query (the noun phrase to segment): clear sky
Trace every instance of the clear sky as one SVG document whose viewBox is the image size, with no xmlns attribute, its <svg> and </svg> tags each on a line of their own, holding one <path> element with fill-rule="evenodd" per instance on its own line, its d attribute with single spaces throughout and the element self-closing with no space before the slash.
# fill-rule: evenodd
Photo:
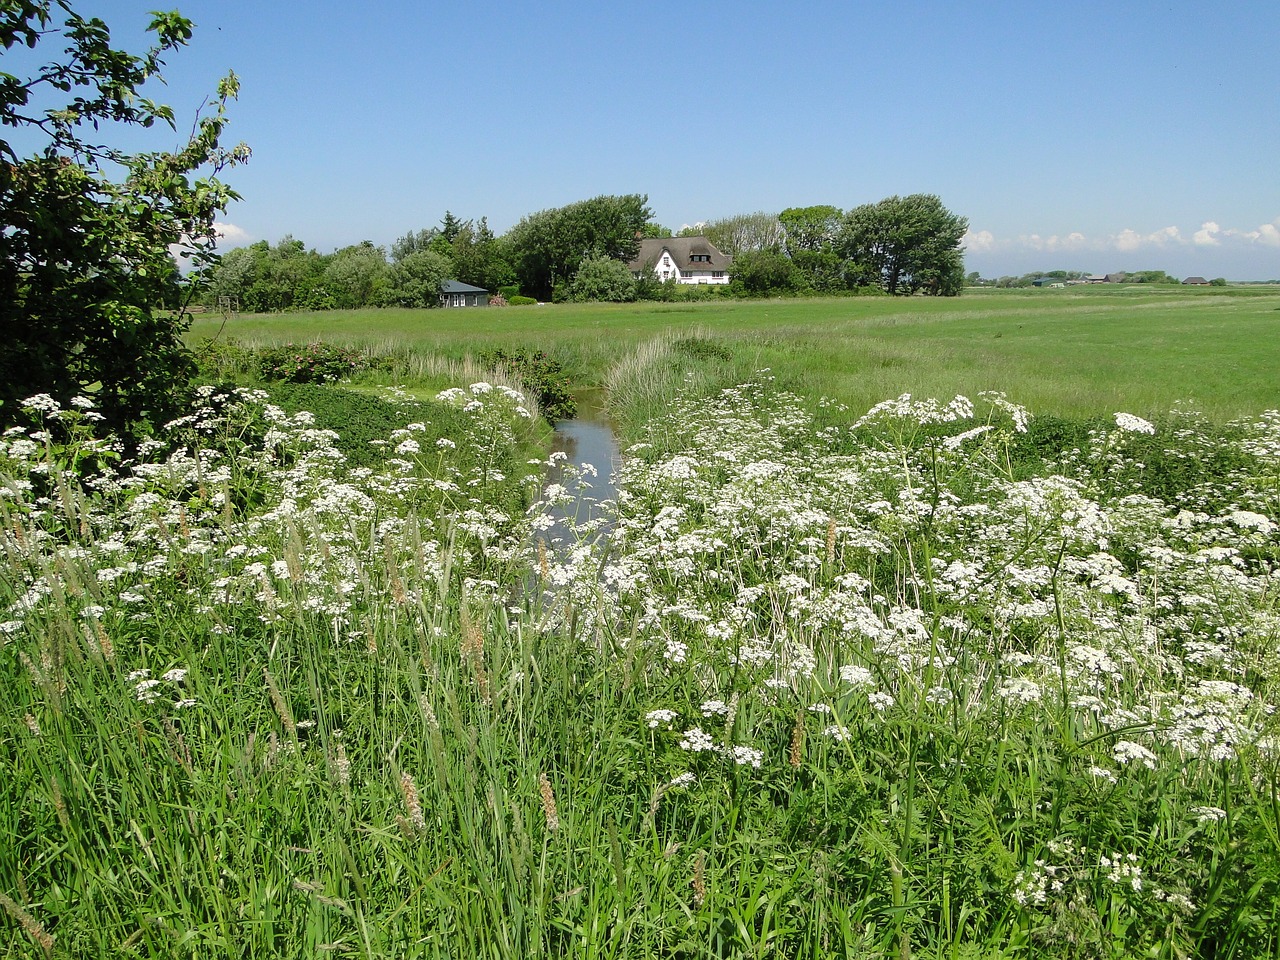
<svg viewBox="0 0 1280 960">
<path fill-rule="evenodd" d="M 436 225 L 446 210 L 504 231 L 526 214 L 604 193 L 647 193 L 657 221 L 671 227 L 733 214 L 828 202 L 845 209 L 894 194 L 933 193 L 970 223 L 966 263 L 986 277 L 1060 268 L 1100 272 L 1147 269 L 1234 279 L 1280 279 L 1280 4 L 1270 0 L 1081 3 L 819 0 L 793 4 L 712 0 L 683 5 L 494 0 L 467 3 L 240 0 L 173 0 L 198 26 L 190 47 L 168 59 L 169 88 L 155 95 L 188 119 L 227 69 L 243 81 L 227 139 L 249 143 L 254 158 L 228 178 L 244 198 L 227 212 L 227 245 L 292 235 L 323 252 L 366 239 L 385 245 L 408 231 Z M 148 13 L 166 0 L 81 0 L 76 9 L 104 17 L 118 41 L 136 48 Z"/>
</svg>

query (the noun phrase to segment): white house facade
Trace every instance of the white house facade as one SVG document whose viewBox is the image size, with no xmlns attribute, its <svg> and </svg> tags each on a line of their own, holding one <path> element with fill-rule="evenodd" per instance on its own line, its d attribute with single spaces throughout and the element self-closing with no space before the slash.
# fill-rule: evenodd
<svg viewBox="0 0 1280 960">
<path fill-rule="evenodd" d="M 628 266 L 638 279 L 647 269 L 660 281 L 673 281 L 683 284 L 728 284 L 732 258 L 720 251 L 705 237 L 681 237 L 677 238 L 654 238 L 642 240 L 636 256 Z"/>
</svg>

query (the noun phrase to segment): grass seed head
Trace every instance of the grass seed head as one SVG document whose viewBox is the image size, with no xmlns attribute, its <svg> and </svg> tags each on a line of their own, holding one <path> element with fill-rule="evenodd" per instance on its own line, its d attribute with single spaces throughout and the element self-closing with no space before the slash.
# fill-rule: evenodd
<svg viewBox="0 0 1280 960">
<path fill-rule="evenodd" d="M 545 772 L 539 774 L 539 791 L 548 832 L 553 833 L 558 830 L 560 823 L 555 796 L 550 782 Z"/>
<path fill-rule="evenodd" d="M 788 758 L 790 766 L 797 769 L 803 765 L 805 739 L 805 727 L 804 723 L 805 715 L 803 708 L 797 711 L 792 733 Z"/>
<path fill-rule="evenodd" d="M 54 947 L 54 937 L 46 931 L 41 923 L 20 905 L 5 894 L 0 892 L 0 905 L 5 911 L 43 951 L 47 958 L 52 956 Z"/>
<path fill-rule="evenodd" d="M 401 775 L 400 782 L 406 813 L 406 820 L 414 835 L 424 830 L 426 826 L 417 789 L 411 774 L 406 772 Z"/>
</svg>

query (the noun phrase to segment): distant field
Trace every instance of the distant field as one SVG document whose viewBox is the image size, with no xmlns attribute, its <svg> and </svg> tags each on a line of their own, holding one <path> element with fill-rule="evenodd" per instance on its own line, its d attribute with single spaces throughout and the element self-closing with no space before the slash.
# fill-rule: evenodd
<svg viewBox="0 0 1280 960">
<path fill-rule="evenodd" d="M 1280 288 L 1264 286 L 1202 289 L 1133 287 L 1025 291 L 977 290 L 955 299 L 886 298 L 565 305 L 462 311 L 371 310 L 243 316 L 225 324 L 213 317 L 198 318 L 190 334 L 192 344 L 218 333 L 250 344 L 323 341 L 375 349 L 461 357 L 498 346 L 540 348 L 561 358 L 585 385 L 601 382 L 608 367 L 634 348 L 659 336 L 697 334 L 723 346 L 742 370 L 769 366 L 783 383 L 808 396 L 828 396 L 860 409 L 904 392 L 931 397 L 998 389 L 1037 412 L 1070 415 L 1106 414 L 1118 410 L 1157 416 L 1181 400 L 1194 404 L 1212 419 L 1225 419 L 1280 406 Z"/>
</svg>

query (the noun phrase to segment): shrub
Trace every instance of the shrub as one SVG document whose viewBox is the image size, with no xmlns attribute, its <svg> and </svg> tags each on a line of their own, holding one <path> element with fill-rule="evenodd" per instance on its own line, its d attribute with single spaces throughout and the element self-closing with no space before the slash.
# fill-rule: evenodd
<svg viewBox="0 0 1280 960">
<path fill-rule="evenodd" d="M 520 289 L 518 285 L 504 285 L 498 287 L 498 294 L 510 302 L 515 298 L 520 298 Z M 522 298 L 525 299 L 532 299 L 530 298 Z"/>
<path fill-rule="evenodd" d="M 301 348 L 292 343 L 279 347 L 264 348 L 257 353 L 259 374 L 266 380 L 299 383 L 321 383 L 334 381 L 370 367 L 370 360 L 358 351 L 315 341 Z"/>
<path fill-rule="evenodd" d="M 620 261 L 606 256 L 584 260 L 569 287 L 569 298 L 577 302 L 588 301 L 625 302 L 636 299 L 636 282 L 627 265 Z"/>
<path fill-rule="evenodd" d="M 539 302 L 535 298 L 517 295 L 506 298 L 508 303 L 510 306 L 530 305 L 535 305 Z"/>
<path fill-rule="evenodd" d="M 560 362 L 541 351 L 533 352 L 521 349 L 513 351 L 498 349 L 480 354 L 479 360 L 484 366 L 508 371 L 520 379 L 526 388 L 536 395 L 545 418 L 550 421 L 572 418 L 576 412 L 576 402 L 571 394 L 569 379 Z"/>
</svg>

